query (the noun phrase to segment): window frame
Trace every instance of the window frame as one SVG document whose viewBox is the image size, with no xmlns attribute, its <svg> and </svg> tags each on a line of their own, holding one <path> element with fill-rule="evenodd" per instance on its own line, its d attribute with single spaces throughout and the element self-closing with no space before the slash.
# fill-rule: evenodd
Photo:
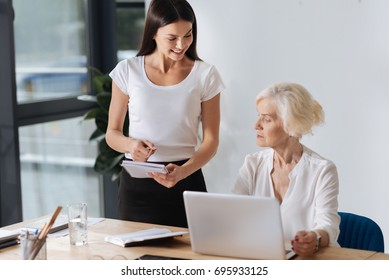
<svg viewBox="0 0 389 280">
<path fill-rule="evenodd" d="M 6 225 L 20 221 L 22 216 L 21 199 L 21 189 L 20 168 L 17 124 L 16 111 L 16 88 L 14 36 L 13 27 L 14 14 L 11 0 L 0 0 L 0 26 L 4 27 L 0 35 L 0 41 L 5 43 L 0 44 L 0 59 L 3 63 L 0 63 L 0 95 L 2 102 L 0 102 L 0 146 L 1 150 L 0 163 L 0 226 Z"/>
</svg>

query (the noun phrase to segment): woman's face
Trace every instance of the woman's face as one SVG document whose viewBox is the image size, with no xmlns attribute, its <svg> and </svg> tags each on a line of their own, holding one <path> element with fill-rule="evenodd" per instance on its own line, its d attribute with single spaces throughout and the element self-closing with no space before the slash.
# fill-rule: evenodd
<svg viewBox="0 0 389 280">
<path fill-rule="evenodd" d="M 281 146 L 287 142 L 289 136 L 284 130 L 282 125 L 282 121 L 277 114 L 276 109 L 271 100 L 266 98 L 259 101 L 257 105 L 258 118 L 255 123 L 254 127 L 256 131 L 256 144 L 261 147 L 268 147 L 275 148 Z"/>
<path fill-rule="evenodd" d="M 184 20 L 180 20 L 178 21 L 159 28 L 154 38 L 156 43 L 157 49 L 162 54 L 166 57 L 171 59 L 177 61 L 181 60 L 192 43 L 193 42 L 192 27 L 192 23 Z"/>
</svg>

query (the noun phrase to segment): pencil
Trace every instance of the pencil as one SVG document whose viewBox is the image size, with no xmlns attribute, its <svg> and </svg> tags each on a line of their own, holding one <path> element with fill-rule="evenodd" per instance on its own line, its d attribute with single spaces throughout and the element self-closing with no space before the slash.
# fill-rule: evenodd
<svg viewBox="0 0 389 280">
<path fill-rule="evenodd" d="M 33 245 L 30 257 L 29 258 L 30 260 L 34 260 L 46 241 L 46 238 L 49 231 L 53 225 L 55 221 L 62 209 L 62 206 L 58 206 L 52 216 L 48 224 L 43 227 Z"/>
</svg>

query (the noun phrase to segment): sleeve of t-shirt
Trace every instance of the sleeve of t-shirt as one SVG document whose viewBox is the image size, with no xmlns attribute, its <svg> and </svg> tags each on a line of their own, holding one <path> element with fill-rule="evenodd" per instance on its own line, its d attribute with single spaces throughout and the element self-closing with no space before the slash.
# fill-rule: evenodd
<svg viewBox="0 0 389 280">
<path fill-rule="evenodd" d="M 212 65 L 209 72 L 205 83 L 204 88 L 202 99 L 202 101 L 206 101 L 211 99 L 221 92 L 225 87 L 225 86 L 219 73 L 217 69 L 213 66 Z"/>
<path fill-rule="evenodd" d="M 129 77 L 129 73 L 128 64 L 127 60 L 124 60 L 119 62 L 116 66 L 109 74 L 109 75 L 115 83 L 120 89 L 124 94 L 129 95 L 128 85 Z"/>
</svg>

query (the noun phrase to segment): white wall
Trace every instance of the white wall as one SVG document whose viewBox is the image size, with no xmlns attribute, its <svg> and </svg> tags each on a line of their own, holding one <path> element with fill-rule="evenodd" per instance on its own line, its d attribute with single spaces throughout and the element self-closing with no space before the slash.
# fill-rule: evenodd
<svg viewBox="0 0 389 280">
<path fill-rule="evenodd" d="M 303 138 L 303 143 L 337 164 L 340 180 L 339 210 L 358 213 L 373 218 L 381 227 L 385 235 L 386 252 L 389 252 L 389 185 L 388 181 L 389 137 L 389 38 L 388 34 L 389 22 L 389 1 L 385 0 L 299 0 L 246 0 L 236 1 L 214 0 L 189 0 L 196 12 L 198 23 L 198 51 L 204 60 L 217 66 L 222 75 L 227 87 L 222 96 L 221 144 L 217 155 L 204 169 L 209 191 L 228 192 L 243 161 L 244 156 L 257 150 L 253 126 L 256 116 L 254 99 L 257 93 L 271 82 L 290 81 L 303 83 L 322 104 L 326 113 L 326 124 L 314 130 L 314 135 Z"/>
</svg>

